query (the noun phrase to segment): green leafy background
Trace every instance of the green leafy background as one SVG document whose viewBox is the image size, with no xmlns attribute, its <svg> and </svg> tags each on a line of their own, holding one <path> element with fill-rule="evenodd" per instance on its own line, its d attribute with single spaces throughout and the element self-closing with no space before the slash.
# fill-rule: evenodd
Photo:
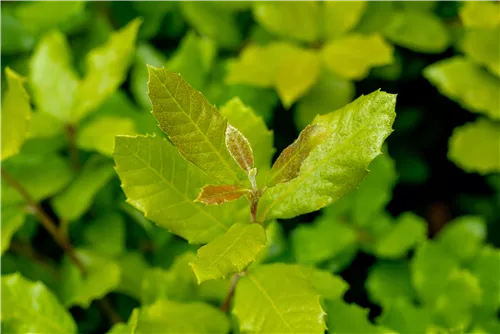
<svg viewBox="0 0 500 334">
<path fill-rule="evenodd" d="M 59 226 L 58 232 L 70 241 L 87 272 L 83 275 L 40 224 L 32 208 L 3 177 L 1 182 L 2 330 L 6 333 L 233 333 L 244 332 L 363 333 L 500 333 L 500 137 L 500 8 L 497 2 L 414 1 L 370 2 L 31 2 L 2 2 L 1 13 L 2 166 Z M 316 116 L 337 110 L 361 96 L 380 90 L 397 95 L 395 129 L 358 188 L 321 210 L 303 215 L 285 214 L 292 208 L 303 214 L 325 205 L 282 206 L 268 217 L 277 218 L 265 227 L 242 224 L 249 218 L 243 200 L 209 208 L 191 201 L 209 180 L 241 180 L 241 175 L 230 171 L 238 166 L 224 149 L 205 171 L 187 165 L 162 132 L 177 131 L 155 103 L 152 118 L 146 64 L 175 72 L 208 99 L 230 123 L 240 129 L 253 147 L 256 166 L 263 172 Z M 245 269 L 252 261 L 247 275 L 240 277 L 228 315 L 219 309 L 229 289 L 231 273 Z M 300 174 L 293 182 L 308 191 L 333 176 L 322 170 L 312 187 Z M 189 155 L 194 147 L 172 140 L 196 166 L 207 163 Z M 160 152 L 172 158 L 165 162 L 169 170 L 179 167 L 176 175 L 164 172 L 155 153 Z M 220 123 L 207 145 L 222 141 L 224 125 Z M 265 196 L 279 196 L 280 184 Z M 355 144 L 341 155 L 357 154 Z M 185 179 L 194 187 L 183 193 Z M 162 211 L 168 201 L 177 208 Z M 227 247 L 232 252 L 214 257 Z M 161 72 L 153 77 L 161 85 Z M 241 236 L 246 243 L 232 242 Z"/>
</svg>

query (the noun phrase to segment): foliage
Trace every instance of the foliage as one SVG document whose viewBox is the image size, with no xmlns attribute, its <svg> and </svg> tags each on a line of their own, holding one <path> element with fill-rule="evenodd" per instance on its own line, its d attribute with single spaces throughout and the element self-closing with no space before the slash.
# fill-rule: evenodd
<svg viewBox="0 0 500 334">
<path fill-rule="evenodd" d="M 325 333 L 498 333 L 500 303 L 498 222 L 500 209 L 499 47 L 500 11 L 497 2 L 246 2 L 34 2 L 2 3 L 1 246 L 2 293 L 1 328 L 7 333 Z"/>
</svg>

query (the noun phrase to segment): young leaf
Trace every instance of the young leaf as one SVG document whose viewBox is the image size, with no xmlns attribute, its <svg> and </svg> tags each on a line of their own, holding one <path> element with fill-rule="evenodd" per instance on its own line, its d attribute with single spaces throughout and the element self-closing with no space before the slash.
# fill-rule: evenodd
<svg viewBox="0 0 500 334">
<path fill-rule="evenodd" d="M 338 276 L 336 276 L 329 272 L 324 270 L 321 270 L 311 266 L 300 266 L 300 268 L 305 277 L 307 277 L 310 282 L 316 291 L 326 300 L 333 300 L 342 298 L 342 297 L 349 287 L 349 284 L 344 281 L 343 279 Z"/>
<path fill-rule="evenodd" d="M 183 333 L 187 334 L 196 333 L 203 334 L 216 333 L 225 334 L 229 332 L 230 328 L 229 322 L 224 313 L 214 307 L 204 303 L 199 302 L 189 303 L 182 303 L 166 300 L 158 300 L 157 302 L 149 306 L 144 307 L 140 309 L 137 323 L 136 334 L 162 333 L 169 334 L 179 334 Z"/>
<path fill-rule="evenodd" d="M 384 141 L 391 132 L 395 116 L 395 95 L 377 91 L 366 96 L 361 97 L 343 108 L 331 113 L 317 117 L 313 124 L 317 124 L 325 127 L 328 138 L 322 143 L 316 146 L 304 161 L 296 178 L 286 183 L 277 184 L 266 191 L 261 199 L 259 221 L 275 218 L 289 218 L 317 210 L 334 202 L 344 195 L 353 190 L 366 175 L 368 166 L 375 157 L 381 153 L 381 147 Z"/>
<path fill-rule="evenodd" d="M 196 202 L 200 202 L 206 205 L 217 205 L 236 200 L 240 198 L 249 192 L 249 190 L 243 187 L 236 185 L 207 185 L 202 188 L 200 193 L 194 201 Z"/>
<path fill-rule="evenodd" d="M 454 57 L 443 60 L 433 64 L 424 69 L 423 73 L 424 77 L 437 87 L 442 94 L 459 103 L 465 108 L 471 111 L 484 114 L 494 119 L 500 119 L 500 104 L 498 101 L 498 92 L 500 89 L 500 80 L 472 62 L 461 56 L 454 56 Z"/>
<path fill-rule="evenodd" d="M 85 214 L 92 204 L 95 194 L 114 176 L 112 162 L 107 159 L 103 161 L 102 157 L 95 156 L 88 160 L 81 172 L 65 191 L 60 193 L 56 196 L 51 201 L 55 211 L 61 219 L 65 219 L 69 221 L 73 221 L 78 219 Z"/>
<path fill-rule="evenodd" d="M 227 124 L 225 135 L 225 140 L 226 146 L 229 152 L 235 161 L 241 169 L 248 173 L 252 169 L 254 168 L 254 160 L 253 151 L 251 146 L 247 138 L 236 128 L 229 124 Z"/>
<path fill-rule="evenodd" d="M 77 333 L 77 328 L 74 320 L 70 314 L 60 303 L 50 290 L 40 282 L 32 282 L 24 278 L 19 273 L 15 273 L 10 275 L 2 275 L 1 280 L 2 302 L 4 307 L 1 308 L 2 330 L 6 324 L 16 333 L 65 333 L 63 334 Z"/>
<path fill-rule="evenodd" d="M 476 172 L 483 175 L 491 173 L 500 172 L 500 144 L 498 140 L 498 135 L 500 132 L 500 124 L 483 117 L 474 122 L 455 128 L 449 141 L 448 158 L 461 168 L 467 172 Z M 500 114 L 500 105 L 499 107 L 499 116 Z"/>
<path fill-rule="evenodd" d="M 308 125 L 299 135 L 299 137 L 290 145 L 284 149 L 273 165 L 269 172 L 266 184 L 270 187 L 280 183 L 288 182 L 298 176 L 302 163 L 308 156 L 312 149 L 318 145 L 324 138 L 321 137 L 321 125 Z"/>
<path fill-rule="evenodd" d="M 236 287 L 234 299 L 233 313 L 237 318 L 242 332 L 261 333 L 324 333 L 325 329 L 324 317 L 325 313 L 321 307 L 319 294 L 316 292 L 302 272 L 298 265 L 273 264 L 259 267 L 254 271 L 241 278 Z"/>
<path fill-rule="evenodd" d="M 107 43 L 99 47 L 92 50 L 86 57 L 86 74 L 79 87 L 74 108 L 71 117 L 71 123 L 77 123 L 104 102 L 104 100 L 114 93 L 126 78 L 127 71 L 132 61 L 135 49 L 135 43 L 138 31 L 142 21 L 141 19 L 135 19 L 119 31 L 113 33 Z"/>
<path fill-rule="evenodd" d="M 175 144 L 182 156 L 221 182 L 226 181 L 238 184 L 240 177 L 240 172 L 224 144 L 227 121 L 207 99 L 199 92 L 195 90 L 177 74 L 170 72 L 163 68 L 157 68 L 149 66 L 149 78 L 148 87 L 154 116 L 157 120 L 161 129 L 168 135 L 171 141 Z"/>
<path fill-rule="evenodd" d="M 467 261 L 475 257 L 481 249 L 486 237 L 486 223 L 484 218 L 479 216 L 462 216 L 446 224 L 443 229 L 439 233 L 437 239 L 441 245 L 442 245 L 460 261 Z"/>
<path fill-rule="evenodd" d="M 369 70 L 373 67 L 387 65 L 393 63 L 393 47 L 389 44 L 378 34 L 365 35 L 357 34 L 350 34 L 343 37 L 329 42 L 322 48 L 321 53 L 323 63 L 327 69 L 344 78 L 358 80 L 364 79 L 369 74 Z"/>
<path fill-rule="evenodd" d="M 255 260 L 257 255 L 266 244 L 266 234 L 264 228 L 259 224 L 248 224 L 236 223 L 222 236 L 220 236 L 198 250 L 196 260 L 190 264 L 197 277 L 199 283 L 212 279 L 224 278 L 228 275 L 234 273 L 239 273 Z"/>
<path fill-rule="evenodd" d="M 19 153 L 28 131 L 29 123 L 31 116 L 31 108 L 29 96 L 23 85 L 23 78 L 8 67 L 5 70 L 7 80 L 8 88 L 3 95 L 1 113 L 1 161 Z"/>
<path fill-rule="evenodd" d="M 1 213 L 2 218 L 1 227 L 1 255 L 8 249 L 10 245 L 11 239 L 15 232 L 21 228 L 24 224 L 26 215 L 21 208 L 15 206 L 7 207 L 2 206 Z"/>
<path fill-rule="evenodd" d="M 117 136 L 114 155 L 116 166 L 116 170 L 122 182 L 122 187 L 128 199 L 128 203 L 144 213 L 146 217 L 192 243 L 207 243 L 219 235 L 225 233 L 238 217 L 239 203 L 235 202 L 220 206 L 206 206 L 200 203 L 193 202 L 198 194 L 198 189 L 202 187 L 211 181 L 203 172 L 183 159 L 176 148 L 166 140 L 156 137 L 125 137 Z"/>
<path fill-rule="evenodd" d="M 29 79 L 32 90 L 33 98 L 38 110 L 49 113 L 66 123 L 70 123 L 76 93 L 79 85 L 79 79 L 73 69 L 69 47 L 65 38 L 60 32 L 54 31 L 46 35 L 42 38 L 34 51 L 30 61 Z"/>
</svg>

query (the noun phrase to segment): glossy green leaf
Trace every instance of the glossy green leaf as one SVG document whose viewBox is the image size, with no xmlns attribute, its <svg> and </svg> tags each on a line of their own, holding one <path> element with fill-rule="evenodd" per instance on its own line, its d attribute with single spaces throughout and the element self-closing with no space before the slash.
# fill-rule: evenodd
<svg viewBox="0 0 500 334">
<path fill-rule="evenodd" d="M 2 95 L 1 121 L 1 161 L 19 153 L 27 134 L 31 115 L 31 108 L 29 96 L 22 84 L 24 79 L 8 67 L 5 70 L 8 88 Z"/>
<path fill-rule="evenodd" d="M 83 233 L 83 237 L 88 246 L 86 247 L 90 248 L 99 253 L 110 257 L 117 256 L 124 252 L 125 248 L 125 220 L 117 213 L 109 213 L 102 215 L 95 220 L 89 222 Z"/>
<path fill-rule="evenodd" d="M 132 119 L 121 117 L 103 116 L 93 120 L 81 127 L 77 134 L 76 142 L 79 148 L 88 151 L 96 151 L 107 156 L 112 156 L 114 149 L 115 135 L 132 135 L 136 133 L 135 125 Z"/>
<path fill-rule="evenodd" d="M 315 291 L 302 272 L 300 266 L 281 264 L 273 264 L 259 267 L 240 279 L 237 285 L 234 298 L 233 313 L 237 318 L 242 332 L 262 333 L 324 333 L 325 329 L 324 317 L 325 313 L 321 307 L 319 294 Z"/>
<path fill-rule="evenodd" d="M 474 28 L 493 28 L 496 26 L 500 25 L 500 9 L 497 3 L 485 1 L 478 2 L 472 1 L 470 2 L 464 2 L 459 11 L 460 19 L 464 26 Z"/>
<path fill-rule="evenodd" d="M 257 254 L 263 249 L 266 244 L 266 234 L 264 228 L 259 224 L 246 224 L 238 223 L 233 225 L 224 235 L 218 237 L 208 244 L 200 248 L 197 252 L 197 259 L 190 264 L 200 283 L 206 280 L 224 278 L 229 274 L 238 273 L 243 270 L 256 259 Z"/>
<path fill-rule="evenodd" d="M 374 325 L 368 321 L 368 309 L 364 309 L 356 304 L 348 304 L 342 300 L 332 300 L 327 302 L 327 310 L 328 314 L 327 323 L 328 329 L 330 333 L 343 334 L 357 333 L 362 334 L 369 333 L 378 334 L 390 334 L 390 332 Z"/>
<path fill-rule="evenodd" d="M 297 103 L 294 112 L 294 119 L 296 127 L 300 130 L 304 129 L 309 124 L 310 124 L 316 115 L 321 115 L 338 109 L 351 102 L 355 95 L 355 87 L 352 81 L 345 79 L 326 71 L 322 71 L 319 79 L 312 87 L 307 94 L 302 97 Z M 337 2 L 341 4 L 346 2 Z"/>
<path fill-rule="evenodd" d="M 9 248 L 12 237 L 16 231 L 20 229 L 23 225 L 25 221 L 25 212 L 24 214 L 23 209 L 15 206 L 8 207 L 6 208 L 2 206 L 1 214 L 2 218 L 1 223 L 1 255 Z"/>
<path fill-rule="evenodd" d="M 438 17 L 431 13 L 416 11 L 402 10 L 391 13 L 389 24 L 384 27 L 382 34 L 390 41 L 395 44 L 409 49 L 413 51 L 425 53 L 441 53 L 448 47 L 451 41 L 448 30 Z"/>
<path fill-rule="evenodd" d="M 151 99 L 153 111 L 153 115 L 157 120 L 161 129 L 168 135 L 170 139 L 177 147 L 184 158 L 193 163 L 213 177 L 220 181 L 238 182 L 241 172 L 224 145 L 227 121 L 207 99 L 199 92 L 193 89 L 182 77 L 163 68 L 156 68 L 149 66 L 149 72 L 148 93 Z"/>
<path fill-rule="evenodd" d="M 461 48 L 465 54 L 467 56 L 479 64 L 484 66 L 492 73 L 499 77 L 500 77 L 500 25 L 495 28 L 489 29 L 473 29 L 466 31 L 462 41 L 461 42 Z M 499 12 L 500 8 L 498 8 Z"/>
<path fill-rule="evenodd" d="M 396 221 L 394 226 L 390 232 L 378 239 L 375 247 L 375 251 L 378 256 L 388 258 L 397 258 L 405 256 L 411 248 L 420 242 L 426 240 L 426 236 L 427 222 L 422 218 L 410 212 L 407 212 L 400 215 Z"/>
<path fill-rule="evenodd" d="M 253 5 L 253 16 L 256 21 L 266 29 L 273 33 L 281 36 L 296 39 L 305 42 L 314 42 L 318 37 L 318 20 L 321 9 L 319 3 L 315 2 L 255 2 Z"/>
<path fill-rule="evenodd" d="M 192 27 L 198 31 L 200 35 L 209 37 L 222 47 L 227 48 L 234 48 L 238 46 L 242 39 L 242 35 L 237 24 L 237 20 L 232 12 L 223 6 L 217 5 L 213 2 L 206 2 L 186 1 L 181 4 L 181 11 L 185 19 Z"/>
<path fill-rule="evenodd" d="M 34 102 L 38 110 L 49 113 L 53 115 L 62 121 L 67 123 L 71 120 L 75 98 L 79 85 L 79 79 L 73 69 L 69 47 L 65 38 L 60 32 L 54 31 L 45 35 L 40 41 L 35 49 L 30 61 L 30 65 L 29 78 Z"/>
<path fill-rule="evenodd" d="M 486 237 L 486 224 L 483 218 L 478 216 L 463 216 L 447 223 L 439 233 L 437 239 L 441 245 L 442 245 L 460 261 L 466 261 L 474 257 L 479 252 Z"/>
<path fill-rule="evenodd" d="M 142 284 L 150 267 L 149 263 L 145 260 L 143 255 L 136 251 L 127 251 L 115 259 L 120 268 L 121 275 L 119 285 L 113 289 L 113 291 L 122 293 L 138 300 L 140 300 L 142 296 Z"/>
<path fill-rule="evenodd" d="M 1 281 L 2 299 L 3 306 L 1 310 L 2 326 L 7 321 L 13 333 L 77 333 L 77 328 L 74 320 L 70 314 L 60 303 L 50 290 L 40 282 L 32 282 L 22 277 L 19 273 L 8 275 L 2 275 Z"/>
<path fill-rule="evenodd" d="M 377 319 L 377 323 L 400 333 L 431 333 L 432 319 L 432 313 L 429 309 L 416 306 L 408 300 L 402 299 L 397 299 L 385 306 L 382 315 Z"/>
<path fill-rule="evenodd" d="M 71 123 L 77 123 L 91 112 L 96 110 L 107 98 L 113 94 L 126 78 L 128 69 L 132 61 L 135 50 L 135 43 L 138 30 L 141 24 L 141 19 L 135 19 L 120 30 L 112 34 L 106 43 L 92 50 L 86 57 L 86 74 L 79 86 L 74 108 L 71 119 Z"/>
<path fill-rule="evenodd" d="M 484 114 L 494 119 L 500 119 L 500 103 L 498 100 L 498 92 L 500 89 L 500 80 L 481 68 L 477 65 L 463 57 L 456 56 L 451 58 L 440 61 L 431 65 L 424 69 L 423 74 L 442 94 L 454 100 L 470 111 Z"/>
<path fill-rule="evenodd" d="M 404 261 L 380 261 L 371 268 L 369 275 L 365 283 L 365 286 L 368 291 L 370 298 L 370 300 L 386 307 L 390 305 L 399 299 L 405 299 L 409 301 L 413 300 L 415 294 L 413 290 L 411 279 L 410 270 L 408 263 Z"/>
<path fill-rule="evenodd" d="M 324 217 L 313 225 L 299 225 L 294 231 L 291 238 L 294 253 L 296 258 L 299 263 L 310 264 L 318 264 L 332 258 L 347 248 L 356 243 L 357 239 L 356 232 L 350 227 L 328 218 Z"/>
<path fill-rule="evenodd" d="M 498 140 L 498 134 L 500 130 L 500 123 L 492 121 L 485 118 L 480 118 L 477 121 L 455 128 L 453 133 L 449 141 L 449 145 L 448 158 L 461 168 L 467 172 L 476 172 L 483 175 L 491 173 L 500 172 L 500 143 Z"/>
<path fill-rule="evenodd" d="M 122 187 L 128 199 L 128 203 L 144 213 L 147 218 L 166 228 L 173 233 L 178 234 L 192 243 L 206 243 L 226 232 L 236 219 L 235 213 L 241 205 L 239 201 L 226 204 L 222 206 L 206 206 L 200 203 L 193 202 L 198 194 L 200 188 L 211 181 L 205 174 L 182 158 L 175 147 L 164 139 L 156 137 L 125 137 L 117 136 L 114 155 L 116 166 L 116 170 L 122 182 Z"/>
<path fill-rule="evenodd" d="M 336 111 L 317 117 L 313 123 L 324 126 L 327 130 L 328 138 L 322 143 L 314 148 L 301 166 L 299 176 L 289 182 L 277 185 L 267 190 L 261 200 L 259 220 L 263 220 L 275 218 L 289 218 L 317 210 L 334 202 L 355 188 L 367 174 L 367 169 L 372 160 L 380 153 L 383 142 L 392 131 L 392 126 L 395 116 L 395 95 L 379 91 L 366 95 Z"/>
<path fill-rule="evenodd" d="M 360 80 L 368 76 L 371 67 L 387 65 L 393 63 L 393 47 L 385 41 L 379 34 L 363 35 L 354 33 L 332 41 L 325 44 L 321 51 L 322 61 L 326 68 L 336 74 L 344 78 L 349 79 Z"/>
<path fill-rule="evenodd" d="M 58 155 L 52 153 L 43 155 L 19 155 L 2 163 L 2 169 L 5 168 L 26 190 L 35 201 L 40 201 L 58 193 L 70 183 L 73 177 L 71 169 L 67 161 Z M 2 179 L 2 187 L 1 191 L 2 195 L 2 206 L 25 202 L 18 192 L 10 186 Z"/>
<path fill-rule="evenodd" d="M 205 334 L 203 333 L 223 334 L 229 332 L 229 322 L 224 313 L 212 306 L 200 302 L 190 303 L 182 303 L 164 300 L 160 300 L 153 304 L 140 309 L 135 333 L 139 334 L 160 333 L 171 333 L 173 334 L 184 333 L 188 334 L 195 333 Z"/>
<path fill-rule="evenodd" d="M 227 118 L 228 122 L 240 130 L 250 143 L 252 148 L 256 167 L 261 175 L 268 170 L 275 150 L 273 146 L 273 132 L 267 128 L 266 124 L 262 118 L 256 115 L 253 109 L 244 105 L 240 98 L 235 97 L 220 107 L 220 113 Z"/>
<path fill-rule="evenodd" d="M 52 199 L 52 204 L 56 212 L 61 219 L 65 219 L 69 221 L 75 221 L 88 211 L 92 204 L 95 194 L 114 176 L 112 161 L 95 156 L 87 161 L 81 172 L 73 182 L 62 192 Z"/>
<path fill-rule="evenodd" d="M 318 78 L 320 70 L 319 61 L 317 54 L 310 50 L 301 48 L 289 42 L 276 42 L 263 46 L 251 44 L 244 49 L 236 62 L 232 63 L 226 78 L 227 82 L 233 84 L 244 84 L 253 85 L 261 87 L 274 87 L 277 91 L 285 108 L 288 108 L 311 88 Z"/>
<path fill-rule="evenodd" d="M 458 269 L 458 262 L 454 256 L 448 253 L 444 247 L 432 241 L 426 241 L 417 248 L 411 264 L 412 280 L 413 285 L 421 301 L 431 305 L 436 302 L 445 287 L 450 277 L 456 273 Z"/>
<path fill-rule="evenodd" d="M 362 1 L 330 1 L 324 2 L 324 6 L 321 10 L 323 14 L 323 34 L 326 39 L 332 39 L 338 37 L 354 28 L 361 18 L 368 2 Z"/>
<path fill-rule="evenodd" d="M 330 300 L 341 299 L 342 297 L 349 287 L 349 284 L 347 283 L 341 278 L 327 271 L 318 269 L 314 267 L 310 266 L 300 266 L 301 270 L 304 275 L 310 282 L 315 290 L 326 300 Z"/>
<path fill-rule="evenodd" d="M 485 246 L 480 252 L 476 258 L 472 262 L 470 266 L 470 270 L 473 275 L 478 278 L 480 287 L 482 291 L 481 301 L 481 305 L 488 313 L 493 314 L 497 311 L 500 304 L 500 282 L 497 273 L 500 272 L 500 251 L 498 248 L 494 248 L 490 246 Z"/>
<path fill-rule="evenodd" d="M 60 281 L 59 287 L 59 296 L 63 303 L 66 307 L 77 306 L 84 308 L 88 308 L 93 300 L 102 298 L 120 284 L 121 268 L 116 262 L 93 251 L 82 249 L 76 249 L 76 254 L 87 271 L 84 277 L 68 257 L 64 258 L 61 270 L 61 276 L 65 279 Z"/>
</svg>

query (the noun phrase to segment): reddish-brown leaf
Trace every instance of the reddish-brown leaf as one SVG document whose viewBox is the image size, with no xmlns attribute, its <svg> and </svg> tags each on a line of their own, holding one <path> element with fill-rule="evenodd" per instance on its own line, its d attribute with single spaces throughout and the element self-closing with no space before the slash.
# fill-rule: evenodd
<svg viewBox="0 0 500 334">
<path fill-rule="evenodd" d="M 226 129 L 225 138 L 226 145 L 231 155 L 237 163 L 243 170 L 247 172 L 251 170 L 254 166 L 254 162 L 253 151 L 249 142 L 247 138 L 236 128 L 228 124 Z"/>
<path fill-rule="evenodd" d="M 245 195 L 249 193 L 249 190 L 240 186 L 234 185 L 207 185 L 201 189 L 201 192 L 195 200 L 195 202 L 200 202 L 206 205 L 217 205 L 236 200 Z"/>
</svg>

